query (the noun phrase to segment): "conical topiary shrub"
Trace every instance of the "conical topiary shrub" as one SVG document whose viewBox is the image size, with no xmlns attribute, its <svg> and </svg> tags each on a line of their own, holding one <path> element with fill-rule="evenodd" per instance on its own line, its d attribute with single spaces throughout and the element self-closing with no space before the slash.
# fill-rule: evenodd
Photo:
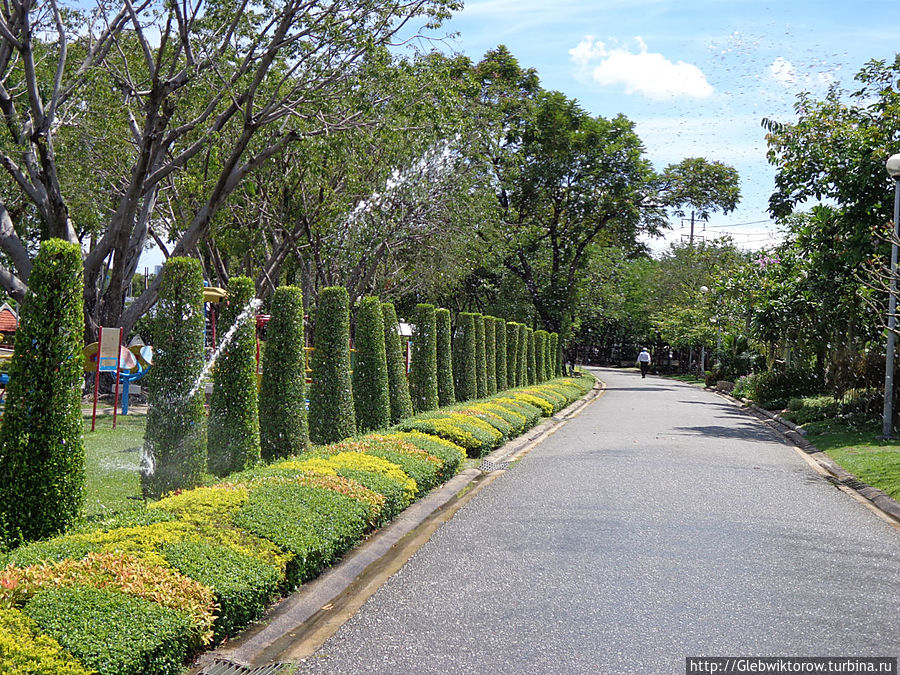
<svg viewBox="0 0 900 675">
<path fill-rule="evenodd" d="M 302 289 L 295 286 L 283 286 L 276 289 L 272 297 L 270 312 L 271 317 L 266 328 L 266 347 L 263 357 L 263 372 L 259 398 L 261 457 L 267 461 L 300 453 L 308 447 L 308 430 L 306 398 L 306 360 L 304 336 Z"/>
<path fill-rule="evenodd" d="M 215 475 L 222 476 L 251 467 L 260 462 L 260 437 L 258 412 L 256 360 L 256 315 L 254 303 L 255 289 L 254 282 L 246 275 L 230 278 L 227 285 L 228 298 L 221 312 L 220 324 L 227 333 L 233 331 L 229 341 L 221 343 L 213 374 L 213 389 L 210 399 L 208 425 L 208 470 Z"/>
<path fill-rule="evenodd" d="M 475 320 L 476 371 L 477 398 L 481 399 L 487 397 L 487 376 L 485 348 L 485 328 L 484 315 L 475 313 L 474 322 Z"/>
<path fill-rule="evenodd" d="M 548 378 L 546 370 L 548 340 L 549 334 L 543 330 L 538 330 L 534 332 L 534 336 L 535 376 L 536 383 L 546 381 Z"/>
<path fill-rule="evenodd" d="M 142 486 L 145 496 L 155 498 L 173 490 L 194 488 L 200 484 L 207 465 L 207 437 L 204 384 L 199 381 L 204 365 L 203 277 L 200 262 L 192 258 L 174 257 L 167 260 L 163 268 L 157 311 L 153 321 L 154 366 L 148 375 L 147 395 L 149 407 L 145 432 Z"/>
<path fill-rule="evenodd" d="M 326 287 L 320 291 L 315 315 L 314 336 L 314 350 L 312 356 L 312 384 L 310 389 L 309 432 L 312 443 L 321 445 L 337 442 L 354 435 L 356 431 L 356 424 L 352 390 L 349 337 L 349 296 L 344 287 Z"/>
<path fill-rule="evenodd" d="M 458 401 L 466 401 L 475 399 L 477 394 L 476 356 L 475 337 L 475 314 L 466 312 L 460 312 L 457 317 L 457 325 L 454 340 L 454 368 L 456 397 Z"/>
<path fill-rule="evenodd" d="M 560 367 L 560 355 L 558 333 L 552 332 L 549 337 L 549 346 L 550 360 L 549 367 L 551 375 L 549 376 L 552 378 L 560 377 L 562 375 Z"/>
<path fill-rule="evenodd" d="M 53 239 L 43 242 L 28 279 L 29 289 L 21 306 L 14 355 L 10 364 L 5 412 L 0 430 L 0 539 L 11 545 L 42 538 L 61 532 L 75 520 L 84 502 L 85 456 L 82 438 L 81 387 L 83 381 L 82 356 L 84 326 L 83 307 L 83 283 L 81 248 L 76 244 Z"/>
<path fill-rule="evenodd" d="M 404 419 L 413 415 L 412 403 L 409 391 L 404 350 L 399 333 L 399 324 L 394 306 L 390 303 L 383 303 L 382 307 L 385 329 L 385 339 L 389 387 L 391 415 L 391 423 L 395 424 Z"/>
<path fill-rule="evenodd" d="M 409 382 L 414 411 L 418 413 L 436 409 L 439 403 L 438 394 L 436 346 L 436 327 L 435 306 L 425 303 L 421 303 L 416 306 L 415 319 L 412 342 L 412 356 Z"/>
<path fill-rule="evenodd" d="M 506 324 L 505 320 L 496 317 L 494 321 L 495 326 L 496 360 L 496 377 L 497 391 L 503 391 L 508 388 L 507 377 L 507 337 Z"/>
<path fill-rule="evenodd" d="M 361 301 L 357 316 L 355 341 L 356 357 L 353 375 L 353 391 L 357 428 L 360 433 L 386 428 L 390 423 L 391 414 L 389 385 L 385 343 L 385 332 L 382 306 L 378 297 L 368 296 Z"/>
<path fill-rule="evenodd" d="M 451 325 L 451 318 L 449 310 L 440 308 L 436 312 L 436 348 L 439 407 L 452 405 L 456 402 L 452 356 Z"/>
<path fill-rule="evenodd" d="M 518 337 L 517 376 L 517 387 L 525 386 L 529 384 L 528 379 L 528 330 L 526 326 L 520 323 L 517 327 L 518 331 Z"/>
<path fill-rule="evenodd" d="M 494 317 L 485 315 L 484 320 L 485 346 L 486 380 L 486 395 L 490 396 L 497 392 L 496 366 L 496 341 Z"/>
<path fill-rule="evenodd" d="M 514 388 L 519 385 L 518 374 L 519 376 L 519 329 L 518 331 L 519 324 L 515 322 L 508 322 L 506 325 L 507 329 L 506 333 L 507 345 L 507 384 L 508 388 Z"/>
<path fill-rule="evenodd" d="M 526 385 L 533 385 L 537 383 L 536 376 L 535 351 L 534 330 L 528 326 L 526 329 L 527 358 Z"/>
</svg>

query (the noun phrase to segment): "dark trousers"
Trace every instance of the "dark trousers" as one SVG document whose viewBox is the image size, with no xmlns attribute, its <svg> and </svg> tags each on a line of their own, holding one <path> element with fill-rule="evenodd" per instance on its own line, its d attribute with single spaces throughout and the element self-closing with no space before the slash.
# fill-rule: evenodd
<svg viewBox="0 0 900 675">
<path fill-rule="evenodd" d="M 647 362 L 639 362 L 641 373 L 643 378 L 645 378 L 647 373 L 649 369 L 649 365 L 651 365 Z"/>
</svg>

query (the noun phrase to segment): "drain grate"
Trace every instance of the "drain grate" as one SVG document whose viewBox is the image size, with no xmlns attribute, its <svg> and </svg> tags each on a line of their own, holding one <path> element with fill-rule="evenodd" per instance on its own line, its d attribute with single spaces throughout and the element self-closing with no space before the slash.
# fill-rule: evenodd
<svg viewBox="0 0 900 675">
<path fill-rule="evenodd" d="M 491 473 L 496 471 L 508 469 L 512 463 L 508 461 L 500 462 L 496 463 L 488 460 L 483 460 L 479 466 L 479 470 L 485 473 Z"/>
<path fill-rule="evenodd" d="M 199 675 L 287 675 L 290 664 L 282 663 L 275 663 L 255 668 L 251 668 L 225 660 L 217 659 L 213 664 L 204 668 Z"/>
</svg>

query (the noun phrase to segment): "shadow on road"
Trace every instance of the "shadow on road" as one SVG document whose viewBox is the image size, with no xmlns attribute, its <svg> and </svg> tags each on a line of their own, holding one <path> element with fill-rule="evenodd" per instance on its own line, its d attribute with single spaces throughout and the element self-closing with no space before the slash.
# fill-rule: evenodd
<svg viewBox="0 0 900 675">
<path fill-rule="evenodd" d="M 736 427 L 718 426 L 675 427 L 674 432 L 680 432 L 684 435 L 699 435 L 717 438 L 729 439 L 752 440 L 757 440 L 771 442 L 775 436 L 774 433 L 766 429 L 757 428 L 755 425 L 747 424 Z"/>
<path fill-rule="evenodd" d="M 669 387 L 640 386 L 639 386 L 634 387 L 607 387 L 605 391 L 672 391 L 673 389 Z"/>
</svg>

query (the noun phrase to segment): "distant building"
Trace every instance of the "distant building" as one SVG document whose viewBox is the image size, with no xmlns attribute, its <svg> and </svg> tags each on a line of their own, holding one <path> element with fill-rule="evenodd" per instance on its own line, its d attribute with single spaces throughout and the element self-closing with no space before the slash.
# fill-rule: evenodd
<svg viewBox="0 0 900 675">
<path fill-rule="evenodd" d="M 4 344 L 9 345 L 13 344 L 15 333 L 18 327 L 18 314 L 8 303 L 4 303 L 0 308 L 0 344 Z"/>
</svg>

